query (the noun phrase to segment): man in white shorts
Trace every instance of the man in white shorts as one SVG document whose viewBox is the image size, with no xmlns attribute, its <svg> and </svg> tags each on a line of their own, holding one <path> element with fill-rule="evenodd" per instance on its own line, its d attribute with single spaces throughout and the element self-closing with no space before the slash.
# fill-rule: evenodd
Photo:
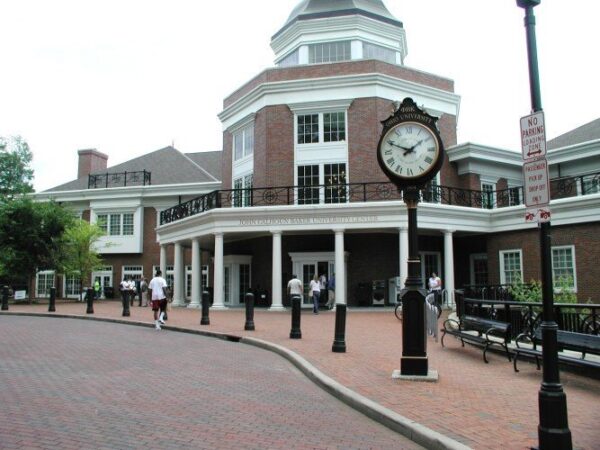
<svg viewBox="0 0 600 450">
<path fill-rule="evenodd" d="M 151 292 L 151 304 L 155 322 L 155 329 L 160 330 L 161 328 L 160 323 L 164 324 L 163 316 L 165 312 L 161 312 L 159 317 L 159 310 L 165 311 L 166 307 L 167 297 L 166 293 L 167 285 L 166 281 L 162 276 L 162 272 L 157 269 L 155 277 L 149 282 L 148 288 Z"/>
</svg>

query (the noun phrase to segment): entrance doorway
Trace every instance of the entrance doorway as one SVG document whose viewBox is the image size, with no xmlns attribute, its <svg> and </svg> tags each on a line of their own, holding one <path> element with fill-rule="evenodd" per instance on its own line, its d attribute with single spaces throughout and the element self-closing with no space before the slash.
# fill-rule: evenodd
<svg viewBox="0 0 600 450">
<path fill-rule="evenodd" d="M 94 283 L 99 280 L 100 286 L 101 298 L 106 298 L 106 294 L 113 286 L 113 275 L 112 266 L 104 267 L 100 270 L 92 272 L 92 282 Z M 114 288 L 112 294 L 114 296 Z M 104 290 L 108 287 L 109 289 Z"/>
</svg>

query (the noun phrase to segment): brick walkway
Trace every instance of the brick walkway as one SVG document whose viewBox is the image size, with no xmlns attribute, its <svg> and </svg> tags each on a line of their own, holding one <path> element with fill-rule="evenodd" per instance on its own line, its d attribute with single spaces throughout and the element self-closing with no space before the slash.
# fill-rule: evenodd
<svg viewBox="0 0 600 450">
<path fill-rule="evenodd" d="M 521 363 L 521 373 L 515 373 L 506 358 L 496 354 L 489 355 L 490 365 L 482 361 L 481 350 L 468 346 L 463 349 L 455 339 L 447 339 L 446 348 L 430 339 L 428 343 L 429 366 L 439 372 L 439 381 L 435 383 L 406 382 L 391 379 L 393 369 L 398 369 L 401 355 L 401 324 L 390 311 L 375 312 L 350 310 L 347 317 L 346 340 L 347 352 L 342 354 L 330 352 L 334 334 L 335 313 L 325 312 L 318 315 L 302 314 L 302 340 L 289 340 L 290 314 L 257 310 L 255 316 L 256 331 L 244 332 L 244 310 L 211 311 L 211 326 L 199 326 L 200 310 L 172 309 L 168 325 L 252 337 L 281 345 L 300 355 L 325 374 L 352 390 L 405 417 L 474 448 L 524 449 L 537 445 L 538 407 L 537 400 L 542 374 L 531 364 Z M 600 410 L 600 381 L 561 371 L 561 380 L 567 396 L 570 428 L 575 449 L 597 449 L 600 436 L 597 417 Z M 121 319 L 121 310 L 119 302 L 101 302 L 95 305 L 95 316 Z M 57 304 L 57 314 L 85 314 L 85 305 L 80 303 Z M 152 316 L 149 308 L 132 307 L 130 320 L 150 322 Z M 47 312 L 47 305 L 11 305 L 11 312 Z"/>
<path fill-rule="evenodd" d="M 275 354 L 250 346 L 204 337 L 164 330 L 158 333 L 149 328 L 130 327 L 113 323 L 37 317 L 0 317 L 0 379 L 0 448 L 5 449 L 277 449 L 421 449 L 416 444 L 343 404 L 319 388 L 285 360 Z"/>
</svg>

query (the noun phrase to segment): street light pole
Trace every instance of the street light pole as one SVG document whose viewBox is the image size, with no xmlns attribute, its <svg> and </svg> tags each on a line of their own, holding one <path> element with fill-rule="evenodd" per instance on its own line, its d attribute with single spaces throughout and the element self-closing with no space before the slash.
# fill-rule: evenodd
<svg viewBox="0 0 600 450">
<path fill-rule="evenodd" d="M 543 317 L 541 325 L 542 336 L 543 378 L 538 397 L 539 416 L 538 437 L 540 450 L 553 449 L 572 449 L 571 433 L 568 427 L 568 420 L 566 396 L 563 390 L 559 375 L 558 358 L 557 334 L 558 326 L 555 320 L 553 304 L 553 296 L 550 221 L 541 223 L 540 230 L 540 246 L 542 277 Z M 532 9 L 541 3 L 541 0 L 517 0 L 517 5 L 525 10 L 524 24 L 526 29 L 531 101 L 533 112 L 542 111 L 535 30 L 535 17 Z"/>
</svg>

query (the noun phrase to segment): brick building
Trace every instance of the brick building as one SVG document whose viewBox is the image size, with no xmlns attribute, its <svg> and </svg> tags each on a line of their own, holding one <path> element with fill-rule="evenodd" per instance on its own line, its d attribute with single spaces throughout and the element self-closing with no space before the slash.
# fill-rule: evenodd
<svg viewBox="0 0 600 450">
<path fill-rule="evenodd" d="M 320 1 L 302 0 L 271 39 L 276 65 L 263 71 L 225 98 L 219 117 L 223 125 L 223 152 L 183 154 L 170 147 L 107 169 L 107 156 L 93 150 L 81 150 L 78 179 L 36 195 L 68 203 L 86 219 L 104 222 L 111 246 L 103 248 L 106 269 L 93 274 L 106 285 L 117 285 L 124 275 L 150 276 L 154 267 L 162 266 L 174 288 L 174 304 L 198 307 L 202 289 L 214 290 L 214 308 L 239 305 L 248 289 L 264 292 L 272 309 L 281 309 L 285 303 L 285 284 L 294 272 L 307 284 L 313 275 L 336 276 L 338 299 L 354 306 L 393 302 L 406 276 L 408 251 L 406 207 L 377 164 L 376 151 L 383 121 L 394 111 L 395 103 L 409 96 L 438 119 L 438 125 L 447 157 L 437 178 L 423 191 L 419 211 L 419 242 L 423 280 L 433 271 L 441 275 L 449 302 L 455 288 L 470 284 L 507 284 L 517 280 L 541 279 L 537 225 L 524 223 L 521 153 L 472 143 L 457 144 L 457 125 L 460 100 L 452 80 L 405 66 L 406 40 L 403 24 L 390 14 L 381 0 Z M 600 119 L 548 141 L 552 196 L 553 271 L 556 277 L 566 276 L 581 300 L 597 299 L 600 273 L 592 261 L 600 252 Z M 37 294 L 42 296 L 55 274 L 40 273 L 36 284 Z M 78 286 L 63 277 L 60 293 L 73 296 Z"/>
</svg>

